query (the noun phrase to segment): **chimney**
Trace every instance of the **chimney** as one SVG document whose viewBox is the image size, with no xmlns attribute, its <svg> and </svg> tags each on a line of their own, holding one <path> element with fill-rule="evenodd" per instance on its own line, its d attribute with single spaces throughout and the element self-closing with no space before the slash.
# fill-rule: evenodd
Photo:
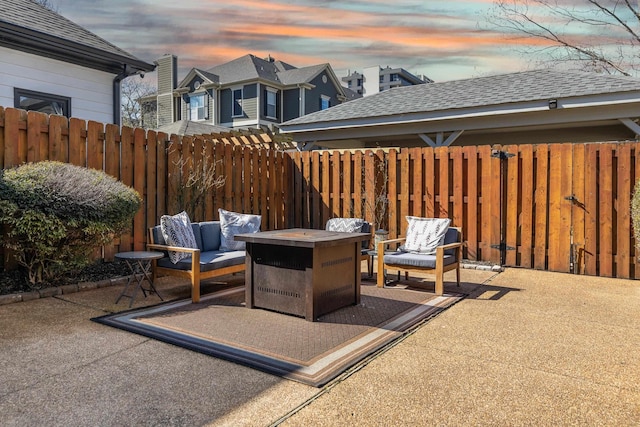
<svg viewBox="0 0 640 427">
<path fill-rule="evenodd" d="M 157 83 L 158 87 L 157 104 L 157 113 L 158 117 L 157 122 L 158 127 L 175 122 L 177 118 L 176 114 L 177 110 L 176 105 L 179 99 L 174 99 L 173 95 L 173 91 L 177 86 L 177 57 L 171 54 L 167 54 L 157 60 Z"/>
</svg>

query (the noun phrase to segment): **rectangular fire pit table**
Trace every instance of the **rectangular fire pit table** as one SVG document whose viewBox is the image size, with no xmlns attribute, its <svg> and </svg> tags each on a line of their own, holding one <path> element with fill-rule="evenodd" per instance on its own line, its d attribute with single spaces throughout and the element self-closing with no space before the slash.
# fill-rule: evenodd
<svg viewBox="0 0 640 427">
<path fill-rule="evenodd" d="M 360 285 L 361 241 L 370 238 L 370 233 L 349 233 L 307 229 L 288 229 L 236 235 L 234 239 L 246 242 L 246 267 L 245 271 L 246 303 L 247 308 L 261 308 L 303 317 L 310 322 L 322 315 L 346 306 L 360 303 Z"/>
</svg>

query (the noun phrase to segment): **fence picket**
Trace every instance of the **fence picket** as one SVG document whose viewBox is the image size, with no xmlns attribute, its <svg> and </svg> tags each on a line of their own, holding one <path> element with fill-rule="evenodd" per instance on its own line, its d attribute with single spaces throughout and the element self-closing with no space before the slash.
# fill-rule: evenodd
<svg viewBox="0 0 640 427">
<path fill-rule="evenodd" d="M 535 195 L 534 199 L 535 207 L 534 240 L 534 258 L 533 267 L 542 270 L 546 269 L 547 261 L 547 221 L 548 199 L 548 185 L 549 163 L 549 149 L 547 145 L 537 145 L 535 149 L 536 162 L 535 173 Z"/>
<path fill-rule="evenodd" d="M 86 166 L 87 147 L 86 144 L 86 125 L 84 120 L 73 118 L 69 119 L 69 163 L 79 166 Z"/>
<path fill-rule="evenodd" d="M 616 201 L 614 204 L 616 211 L 616 221 L 617 227 L 615 231 L 615 240 L 613 246 L 615 253 L 615 277 L 630 278 L 631 258 L 631 239 L 632 233 L 628 233 L 628 225 L 631 221 L 630 213 L 631 197 L 631 192 L 628 190 L 632 188 L 631 179 L 631 143 L 624 143 L 618 145 L 615 150 L 617 165 L 615 171 L 617 178 L 617 188 Z"/>
<path fill-rule="evenodd" d="M 599 174 L 598 178 L 599 184 L 599 201 L 598 205 L 599 215 L 599 267 L 598 276 L 613 277 L 613 219 L 614 203 L 613 190 L 613 148 L 611 144 L 603 144 L 599 149 L 600 161 Z"/>
<path fill-rule="evenodd" d="M 453 197 L 452 220 L 452 225 L 461 227 L 464 223 L 464 153 L 461 147 L 451 147 L 452 169 L 451 173 Z"/>
<path fill-rule="evenodd" d="M 465 249 L 467 258 L 473 260 L 479 260 L 478 247 L 479 208 L 478 185 L 478 168 L 479 156 L 475 146 L 465 146 L 463 150 L 466 160 L 466 176 L 464 176 L 466 188 L 466 218 L 463 222 L 462 226 L 464 235 L 463 236 L 467 243 Z M 429 200 L 428 193 L 427 200 Z"/>
<path fill-rule="evenodd" d="M 520 164 L 519 168 L 521 177 L 520 180 L 522 188 L 521 193 L 520 226 L 520 260 L 517 264 L 527 268 L 531 268 L 532 264 L 533 232 L 534 210 L 534 196 L 535 192 L 534 183 L 534 153 L 532 145 L 524 145 L 519 147 Z"/>
<path fill-rule="evenodd" d="M 506 199 L 504 201 L 506 219 L 505 224 L 504 236 L 507 248 L 505 261 L 506 265 L 517 266 L 517 256 L 520 249 L 518 236 L 519 224 L 519 214 L 520 180 L 519 171 L 520 154 L 517 146 L 511 145 L 504 148 L 506 152 L 514 156 L 506 160 L 507 166 L 507 170 L 505 195 Z"/>
</svg>

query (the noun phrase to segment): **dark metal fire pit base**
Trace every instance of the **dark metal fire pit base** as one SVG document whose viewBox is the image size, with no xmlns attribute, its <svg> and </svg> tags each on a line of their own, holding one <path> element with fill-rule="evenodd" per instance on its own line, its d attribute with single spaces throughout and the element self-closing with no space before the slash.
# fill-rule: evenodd
<svg viewBox="0 0 640 427">
<path fill-rule="evenodd" d="M 246 276 L 246 304 L 248 308 L 261 308 L 303 317 L 307 320 L 313 321 L 322 315 L 349 305 L 358 304 L 360 300 L 360 257 L 361 241 L 370 237 L 368 233 L 343 233 L 320 230 L 292 229 L 240 235 L 235 238 L 247 241 Z"/>
</svg>

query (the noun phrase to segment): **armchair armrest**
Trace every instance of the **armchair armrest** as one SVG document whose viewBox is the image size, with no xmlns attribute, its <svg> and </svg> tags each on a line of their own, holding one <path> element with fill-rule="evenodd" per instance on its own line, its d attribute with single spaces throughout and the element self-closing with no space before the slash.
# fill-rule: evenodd
<svg viewBox="0 0 640 427">
<path fill-rule="evenodd" d="M 196 252 L 200 252 L 200 249 L 196 248 L 192 248 L 178 247 L 165 245 L 155 244 L 147 244 L 147 248 L 150 249 L 156 249 L 165 251 L 184 252 L 190 253 L 192 254 Z"/>
<path fill-rule="evenodd" d="M 401 238 L 391 239 L 390 240 L 380 241 L 375 249 L 376 250 L 378 254 L 384 254 L 385 250 L 390 244 L 398 243 L 402 243 L 406 240 L 406 236 Z"/>
<path fill-rule="evenodd" d="M 462 247 L 466 246 L 466 242 L 453 242 L 455 243 L 451 243 L 439 246 L 436 248 L 439 249 L 446 250 L 455 248 Z"/>
<path fill-rule="evenodd" d="M 436 257 L 441 260 L 444 258 L 444 254 L 445 250 L 451 249 L 455 249 L 455 257 L 456 261 L 460 262 L 462 255 L 462 247 L 466 246 L 466 242 L 455 242 L 439 246 L 436 249 Z"/>
<path fill-rule="evenodd" d="M 199 271 L 200 267 L 200 249 L 196 248 L 190 248 L 170 246 L 166 245 L 154 244 L 147 244 L 147 249 L 157 249 L 165 251 L 185 252 L 191 254 L 191 271 Z"/>
</svg>

